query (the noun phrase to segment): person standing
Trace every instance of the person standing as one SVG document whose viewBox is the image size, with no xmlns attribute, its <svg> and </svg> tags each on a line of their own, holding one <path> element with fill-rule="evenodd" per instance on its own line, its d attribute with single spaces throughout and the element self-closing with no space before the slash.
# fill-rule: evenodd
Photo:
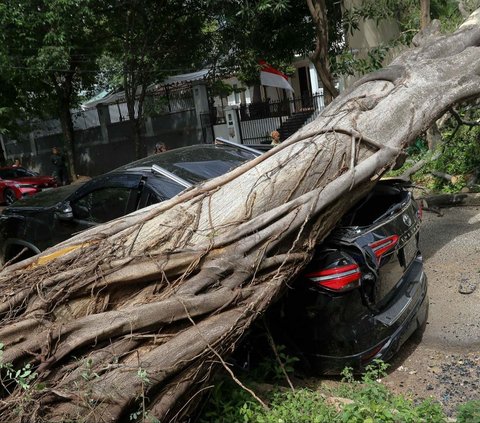
<svg viewBox="0 0 480 423">
<path fill-rule="evenodd" d="M 154 154 L 164 153 L 163 152 L 167 151 L 167 149 L 165 143 L 161 142 L 159 142 L 155 144 Z"/>
<path fill-rule="evenodd" d="M 272 131 L 270 135 L 271 139 L 271 145 L 276 146 L 280 144 L 281 142 L 280 138 L 280 134 L 279 131 L 275 130 L 273 131 Z"/>
<path fill-rule="evenodd" d="M 66 165 L 64 156 L 62 155 L 60 151 L 57 147 L 53 147 L 52 152 L 51 161 L 53 166 L 53 170 L 52 175 L 60 186 L 67 185 L 68 183 L 68 178 Z"/>
</svg>

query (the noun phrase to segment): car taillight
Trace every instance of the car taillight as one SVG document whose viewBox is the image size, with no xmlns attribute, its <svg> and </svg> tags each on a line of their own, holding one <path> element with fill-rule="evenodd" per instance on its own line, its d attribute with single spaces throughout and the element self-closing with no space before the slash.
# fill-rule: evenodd
<svg viewBox="0 0 480 423">
<path fill-rule="evenodd" d="M 350 264 L 333 267 L 331 268 L 309 273 L 304 275 L 312 281 L 325 288 L 338 292 L 344 292 L 357 287 L 360 285 L 361 273 L 359 266 L 356 264 Z"/>
<path fill-rule="evenodd" d="M 382 257 L 382 256 L 394 249 L 399 239 L 399 235 L 394 235 L 387 237 L 369 244 L 370 249 L 371 248 L 377 259 L 379 263 Z"/>
<path fill-rule="evenodd" d="M 381 350 L 383 348 L 387 341 L 383 341 L 383 342 L 375 347 L 369 351 L 368 351 L 361 356 L 361 361 L 362 365 L 368 364 Z"/>
</svg>

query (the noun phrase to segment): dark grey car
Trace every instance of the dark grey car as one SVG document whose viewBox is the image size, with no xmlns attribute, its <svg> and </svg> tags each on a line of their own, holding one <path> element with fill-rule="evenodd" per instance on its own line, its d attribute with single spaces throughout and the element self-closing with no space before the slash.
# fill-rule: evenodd
<svg viewBox="0 0 480 423">
<path fill-rule="evenodd" d="M 93 179 L 82 185 L 70 185 L 42 192 L 33 197 L 24 199 L 5 209 L 0 217 L 0 254 L 4 262 L 14 259 L 17 261 L 36 254 L 68 238 L 73 234 L 94 226 L 128 214 L 136 210 L 171 198 L 194 184 L 223 174 L 245 162 L 257 157 L 261 152 L 241 146 L 215 144 L 217 145 L 198 145 L 181 148 L 150 156 L 135 162 L 123 166 Z"/>
</svg>

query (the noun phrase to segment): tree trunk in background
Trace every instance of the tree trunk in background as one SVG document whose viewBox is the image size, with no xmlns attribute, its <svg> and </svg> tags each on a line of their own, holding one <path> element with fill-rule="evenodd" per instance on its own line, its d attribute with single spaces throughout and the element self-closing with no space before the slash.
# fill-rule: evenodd
<svg viewBox="0 0 480 423">
<path fill-rule="evenodd" d="M 329 40 L 328 42 L 328 24 L 325 0 L 307 0 L 307 4 L 315 26 L 316 35 L 315 50 L 310 54 L 310 59 L 314 65 L 323 87 L 324 91 L 324 98 L 325 104 L 329 104 L 338 94 L 333 77 L 330 70 L 328 51 Z"/>
<path fill-rule="evenodd" d="M 402 148 L 413 140 L 453 104 L 480 95 L 480 25 L 477 14 L 456 33 L 448 37 L 432 35 L 422 46 L 403 53 L 387 68 L 364 77 L 330 104 L 317 119 L 274 149 L 227 174 L 189 190 L 172 199 L 82 233 L 26 261 L 5 268 L 0 275 L 0 290 L 2 294 L 0 336 L 4 346 L 3 363 L 10 363 L 17 369 L 30 362 L 39 376 L 27 392 L 12 382 L 4 392 L 0 408 L 0 420 L 11 422 L 62 422 L 66 421 L 113 422 L 129 421 L 135 413 L 141 422 L 153 416 L 163 422 L 184 420 L 201 394 L 208 388 L 209 375 L 230 352 L 255 318 L 262 314 L 310 259 L 316 244 L 330 232 L 341 215 L 373 187 L 374 183 L 394 163 Z"/>
<path fill-rule="evenodd" d="M 430 15 L 430 0 L 420 0 L 421 8 L 421 16 L 420 23 L 421 21 L 420 29 L 422 30 L 426 28 L 430 23 L 431 22 Z"/>
<path fill-rule="evenodd" d="M 133 136 L 134 149 L 135 159 L 141 159 L 144 155 L 143 141 L 144 129 L 144 104 L 146 93 L 147 84 L 138 82 L 132 74 L 129 76 L 124 76 L 124 90 L 126 98 L 127 108 L 129 119 L 133 124 L 134 131 Z"/>
<path fill-rule="evenodd" d="M 434 122 L 431 127 L 427 130 L 426 136 L 427 140 L 428 148 L 431 151 L 435 151 L 441 143 L 442 141 L 442 136 L 440 131 L 436 122 Z"/>
<path fill-rule="evenodd" d="M 57 79 L 54 75 L 53 81 L 58 100 L 58 107 L 59 117 L 62 129 L 62 133 L 64 138 L 63 145 L 58 146 L 66 156 L 68 169 L 68 177 L 69 181 L 74 181 L 77 177 L 74 158 L 75 158 L 75 138 L 73 122 L 70 110 L 73 90 L 72 81 L 73 74 L 65 74 Z"/>
<path fill-rule="evenodd" d="M 76 171 L 74 159 L 75 155 L 75 150 L 74 129 L 69 106 L 68 104 L 64 104 L 62 108 L 59 113 L 63 136 L 64 136 L 63 150 L 67 159 L 68 173 L 68 177 L 69 181 L 75 181 L 77 177 L 76 176 Z M 60 145 L 59 148 L 63 148 Z"/>
</svg>

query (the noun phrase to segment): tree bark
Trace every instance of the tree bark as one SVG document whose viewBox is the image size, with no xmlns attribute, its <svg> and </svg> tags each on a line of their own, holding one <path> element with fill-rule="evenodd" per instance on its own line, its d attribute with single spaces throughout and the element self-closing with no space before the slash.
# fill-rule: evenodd
<svg viewBox="0 0 480 423">
<path fill-rule="evenodd" d="M 310 58 L 315 67 L 323 86 L 324 92 L 324 98 L 325 104 L 330 104 L 334 98 L 338 95 L 338 91 L 335 86 L 334 80 L 330 70 L 328 51 L 328 47 L 329 43 L 328 38 L 328 27 L 327 12 L 325 0 L 307 0 L 307 4 L 315 26 L 316 37 L 315 50 L 311 53 Z"/>
<path fill-rule="evenodd" d="M 331 231 L 339 217 L 370 190 L 380 176 L 394 164 L 400 151 L 427 128 L 453 104 L 480 95 L 480 28 L 478 12 L 453 35 L 424 39 L 425 44 L 402 54 L 387 68 L 364 77 L 327 107 L 320 116 L 279 146 L 223 176 L 199 185 L 164 203 L 158 204 L 82 233 L 30 259 L 8 267 L 1 271 L 0 338 L 4 344 L 3 361 L 19 369 L 28 361 L 39 375 L 27 392 L 13 382 L 5 384 L 0 410 L 2 422 L 127 421 L 138 412 L 142 419 L 153 416 L 162 421 L 182 421 L 205 389 L 211 373 L 233 349 L 254 319 L 261 315 L 309 261 L 316 245 Z"/>
<path fill-rule="evenodd" d="M 431 21 L 430 18 L 430 0 L 420 0 L 421 8 L 421 22 L 420 29 L 422 30 L 429 26 Z"/>
<path fill-rule="evenodd" d="M 60 76 L 53 76 L 53 85 L 54 85 L 58 100 L 58 112 L 64 138 L 63 146 L 60 146 L 66 154 L 70 181 L 76 180 L 75 153 L 75 140 L 74 127 L 70 111 L 72 102 L 74 65 L 75 64 L 71 64 L 72 69 L 72 73 L 67 73 Z"/>
</svg>

